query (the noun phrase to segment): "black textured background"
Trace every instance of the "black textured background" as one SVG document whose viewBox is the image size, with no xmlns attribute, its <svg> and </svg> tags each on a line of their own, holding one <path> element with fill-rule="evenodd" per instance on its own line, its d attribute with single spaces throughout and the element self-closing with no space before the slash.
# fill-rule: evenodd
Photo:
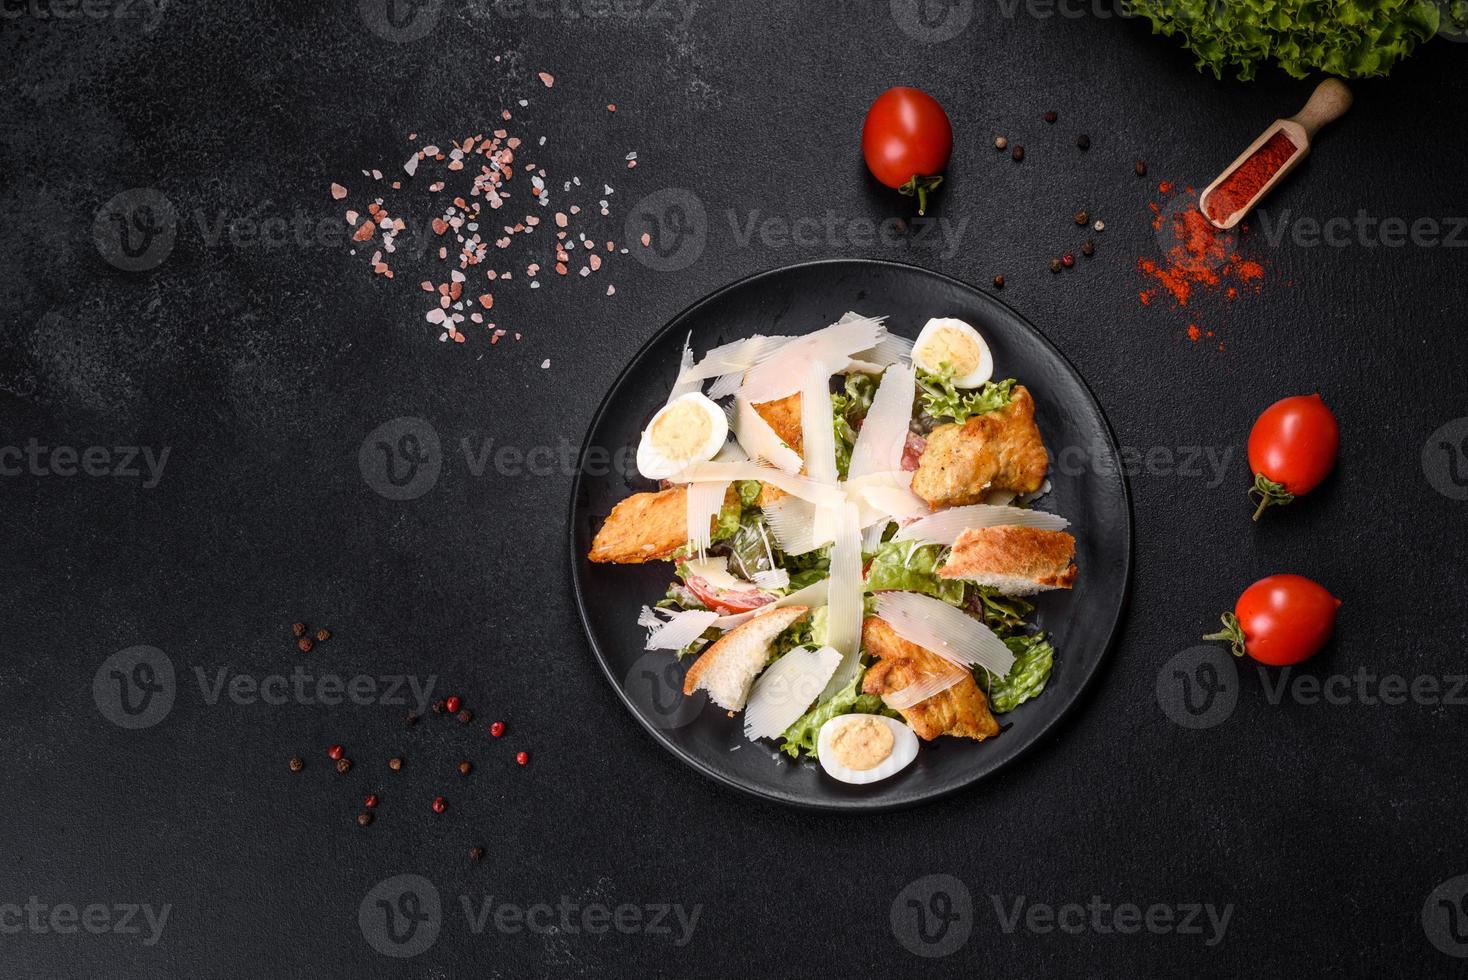
<svg viewBox="0 0 1468 980">
<path fill-rule="evenodd" d="M 1310 87 L 1272 73 L 1254 84 L 1216 83 L 1143 25 L 1105 15 L 1007 17 L 986 5 L 956 38 L 922 44 L 883 2 L 516 7 L 446 2 L 426 38 L 397 44 L 371 29 L 373 3 L 174 2 L 119 18 L 48 17 L 9 2 L 0 23 L 0 312 L 0 445 L 169 447 L 163 480 L 23 474 L 1 480 L 0 928 L 6 903 L 170 905 L 162 937 L 0 931 L 0 972 L 7 976 L 687 976 L 950 972 L 990 975 L 1238 975 L 1244 972 L 1446 973 L 1460 966 L 1430 943 L 1421 915 L 1435 886 L 1468 871 L 1462 832 L 1463 706 L 1270 703 L 1253 669 L 1240 670 L 1238 707 L 1223 725 L 1193 732 L 1171 722 L 1158 701 L 1157 676 L 1259 574 L 1289 569 L 1317 577 L 1344 601 L 1337 639 L 1306 672 L 1441 677 L 1462 671 L 1465 515 L 1428 436 L 1463 415 L 1465 251 L 1455 247 L 1271 246 L 1255 231 L 1241 247 L 1270 268 L 1262 295 L 1180 311 L 1138 304 L 1137 257 L 1157 253 L 1147 209 L 1160 179 L 1203 184 L 1272 118 L 1295 111 Z M 1131 478 L 1139 538 L 1131 615 L 1095 691 L 1048 745 L 974 791 L 912 812 L 848 819 L 781 810 L 728 793 L 676 764 L 630 720 L 591 661 L 569 601 L 563 546 L 569 476 L 472 475 L 459 440 L 523 447 L 577 442 L 609 380 L 658 325 L 711 289 L 758 269 L 838 254 L 908 260 L 982 285 L 1005 273 L 1004 294 L 1080 366 L 1124 445 L 1154 455 Z M 610 236 L 643 194 L 681 186 L 705 207 L 707 246 L 688 268 L 666 273 L 619 254 L 597 276 L 498 291 L 496 318 L 525 339 L 439 344 L 410 270 L 388 284 L 339 246 L 209 242 L 195 216 L 339 216 L 326 186 L 339 179 L 362 201 L 364 167 L 392 171 L 414 145 L 492 129 L 503 106 L 548 143 L 526 156 L 548 167 L 555 211 L 569 175 L 613 184 Z M 1468 213 L 1465 47 L 1435 40 L 1387 80 L 1356 84 L 1357 105 L 1269 205 L 1274 214 L 1448 219 Z M 958 139 L 937 215 L 967 224 L 958 245 L 740 242 L 749 217 L 882 219 L 906 207 L 864 177 L 856 136 L 868 101 L 897 83 L 921 84 L 948 106 Z M 1248 522 L 1242 443 L 1255 412 L 1279 396 L 1315 389 L 1336 409 L 1343 431 L 1342 465 L 1320 492 L 1257 527 Z M 478 712 L 471 731 L 434 718 L 407 730 L 399 708 L 208 703 L 194 676 L 224 667 L 258 678 L 300 663 L 318 672 L 435 675 Z M 671 935 L 471 932 L 459 905 L 493 901 L 702 906 L 691 942 Z M 1223 936 L 1002 931 L 998 902 L 1233 905 Z M 415 959 L 390 960 L 364 940 L 357 909 L 376 882 L 403 872 L 433 881 L 446 906 L 441 936 Z M 102 261 L 92 234 L 97 209 L 127 188 L 156 188 L 179 210 L 178 243 L 157 269 L 127 273 Z M 388 501 L 363 483 L 357 450 L 376 425 L 402 415 L 430 421 L 445 446 L 438 484 L 416 501 Z M 99 713 L 91 681 L 107 656 L 142 643 L 164 650 L 179 672 L 176 704 L 159 724 L 132 732 Z M 962 949 L 933 964 L 912 955 L 888 921 L 902 888 L 931 873 L 956 876 L 971 894 Z M 1108 222 L 1095 258 L 1052 278 L 1047 259 L 1079 241 L 1069 215 L 1084 206 Z M 1176 471 L 1182 446 L 1233 454 L 1221 480 Z M 287 632 L 294 618 L 332 627 L 336 638 L 303 659 Z M 375 826 L 353 819 L 366 790 L 384 797 Z M 1027 146 L 1020 166 L 992 150 L 995 132 Z M 343 742 L 357 767 L 339 777 L 323 752 Z M 1194 318 L 1216 334 L 1195 344 L 1183 332 Z M 496 742 L 481 724 L 498 716 L 512 728 Z M 467 781 L 450 771 L 461 756 L 479 767 Z"/>
</svg>

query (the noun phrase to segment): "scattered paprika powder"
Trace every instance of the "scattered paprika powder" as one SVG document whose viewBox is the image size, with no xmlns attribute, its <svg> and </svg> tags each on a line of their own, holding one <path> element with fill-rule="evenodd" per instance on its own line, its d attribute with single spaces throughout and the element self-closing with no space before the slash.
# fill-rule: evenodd
<svg viewBox="0 0 1468 980">
<path fill-rule="evenodd" d="M 1199 211 L 1196 190 L 1187 186 L 1179 187 L 1168 181 L 1161 181 L 1156 188 L 1161 199 L 1148 205 L 1153 215 L 1151 223 L 1163 255 L 1159 258 L 1139 257 L 1137 265 L 1147 282 L 1137 295 L 1142 305 L 1151 306 L 1157 300 L 1169 299 L 1175 308 L 1195 306 L 1201 294 L 1221 293 L 1224 301 L 1234 301 L 1244 292 L 1258 292 L 1266 275 L 1266 267 L 1257 260 L 1243 258 L 1236 249 L 1241 235 L 1249 229 L 1243 225 L 1232 231 L 1220 231 Z M 1193 318 L 1186 325 L 1186 335 L 1195 342 L 1214 335 Z"/>
</svg>

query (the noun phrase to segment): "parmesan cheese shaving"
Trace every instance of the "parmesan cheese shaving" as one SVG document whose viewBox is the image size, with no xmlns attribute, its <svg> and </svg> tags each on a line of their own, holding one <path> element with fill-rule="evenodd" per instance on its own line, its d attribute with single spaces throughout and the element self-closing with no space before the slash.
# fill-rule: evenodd
<svg viewBox="0 0 1468 980">
<path fill-rule="evenodd" d="M 733 374 L 739 376 L 756 365 L 767 361 L 792 341 L 792 337 L 755 335 L 749 338 L 728 343 L 710 350 L 701 361 L 690 367 L 687 376 L 701 380 Z"/>
<path fill-rule="evenodd" d="M 752 580 L 759 588 L 769 591 L 776 591 L 788 588 L 790 583 L 789 573 L 783 568 L 754 573 Z"/>
<path fill-rule="evenodd" d="M 1007 676 L 1015 658 L 1001 639 L 983 624 L 945 602 L 915 592 L 879 592 L 876 597 L 876 615 L 887 622 L 899 636 L 951 662 L 966 667 L 980 666 L 1000 677 Z"/>
<path fill-rule="evenodd" d="M 808 363 L 801 394 L 801 410 L 802 440 L 806 475 L 819 483 L 832 484 L 837 482 L 838 474 L 835 452 L 835 436 L 833 424 L 833 409 L 829 386 L 831 373 L 825 362 L 817 360 Z"/>
<path fill-rule="evenodd" d="M 684 343 L 678 375 L 668 398 L 669 403 L 686 394 L 700 390 L 701 386 L 699 379 L 690 375 L 694 365 L 694 358 L 691 348 L 691 331 Z"/>
<path fill-rule="evenodd" d="M 910 360 L 914 341 L 888 333 L 872 349 L 859 352 L 853 356 L 858 359 L 884 365 L 894 365 Z"/>
<path fill-rule="evenodd" d="M 894 537 L 898 540 L 916 540 L 952 546 L 963 531 L 972 528 L 1011 525 L 1058 531 L 1070 526 L 1068 520 L 1055 514 L 1015 507 L 976 504 L 946 509 L 902 527 Z"/>
<path fill-rule="evenodd" d="M 821 484 L 806 478 L 785 473 L 780 470 L 750 462 L 716 462 L 710 461 L 695 464 L 673 478 L 676 482 L 689 483 L 728 482 L 738 480 L 755 480 L 770 484 L 790 494 L 813 503 L 837 504 L 845 501 L 845 494 L 839 487 Z"/>
<path fill-rule="evenodd" d="M 815 518 L 817 506 L 807 501 L 787 496 L 768 503 L 763 509 L 766 521 L 781 550 L 789 555 L 796 556 L 805 554 L 830 541 L 829 537 L 823 540 L 817 540 Z"/>
<path fill-rule="evenodd" d="M 739 443 L 751 459 L 762 460 L 789 474 L 798 474 L 803 464 L 800 455 L 782 441 L 770 425 L 754 409 L 752 403 L 741 396 L 736 398 L 735 405 L 734 430 Z"/>
<path fill-rule="evenodd" d="M 860 668 L 861 625 L 864 613 L 864 580 L 862 572 L 861 533 L 856 504 L 848 503 L 843 505 L 838 531 L 831 552 L 826 643 L 842 654 L 842 660 L 821 696 L 822 700 L 829 699 L 846 686 Z"/>
<path fill-rule="evenodd" d="M 864 553 L 874 553 L 879 549 L 882 537 L 891 521 L 886 520 L 880 520 L 865 529 L 863 533 L 862 546 Z"/>
<path fill-rule="evenodd" d="M 761 403 L 786 397 L 802 389 L 811 364 L 817 362 L 832 365 L 844 364 L 856 352 L 872 348 L 886 336 L 885 328 L 876 320 L 860 318 L 837 323 L 794 340 L 779 349 L 779 356 L 764 361 L 746 372 L 741 390 L 752 403 Z"/>
<path fill-rule="evenodd" d="M 722 508 L 723 502 L 730 485 L 730 481 L 717 482 L 695 483 L 688 487 L 686 499 L 687 531 L 688 539 L 694 550 L 701 555 L 710 545 L 711 524 Z"/>
<path fill-rule="evenodd" d="M 645 649 L 650 650 L 661 649 L 680 650 L 699 638 L 709 627 L 715 625 L 719 615 L 710 611 L 696 610 L 675 612 L 668 622 L 653 628 L 645 643 Z"/>
<path fill-rule="evenodd" d="M 735 576 L 727 570 L 727 556 L 714 556 L 685 562 L 690 575 L 695 575 L 707 582 L 711 587 L 721 590 L 746 591 L 751 588 L 751 583 Z"/>
<path fill-rule="evenodd" d="M 932 513 L 926 503 L 908 488 L 899 486 L 889 486 L 873 485 L 863 489 L 862 494 L 867 504 L 893 519 L 906 520 L 926 517 Z"/>
<path fill-rule="evenodd" d="M 806 647 L 791 650 L 763 672 L 753 687 L 745 708 L 744 732 L 749 739 L 776 738 L 798 720 L 821 692 L 841 661 L 841 654 L 827 645 L 817 650 Z"/>
<path fill-rule="evenodd" d="M 848 477 L 853 479 L 873 474 L 900 470 L 902 454 L 912 416 L 916 388 L 915 371 L 911 366 L 894 365 L 885 372 L 853 447 Z"/>
<path fill-rule="evenodd" d="M 895 710 L 906 710 L 952 687 L 969 675 L 965 670 L 955 668 L 941 673 L 926 676 L 922 679 L 899 690 L 882 696 L 883 703 Z"/>
</svg>

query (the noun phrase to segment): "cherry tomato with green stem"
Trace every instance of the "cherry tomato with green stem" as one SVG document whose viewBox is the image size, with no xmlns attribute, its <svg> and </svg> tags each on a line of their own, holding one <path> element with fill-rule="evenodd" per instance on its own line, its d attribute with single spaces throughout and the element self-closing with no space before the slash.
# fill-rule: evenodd
<svg viewBox="0 0 1468 980">
<path fill-rule="evenodd" d="M 1248 457 L 1255 479 L 1250 495 L 1258 504 L 1253 516 L 1256 521 L 1271 506 L 1287 504 L 1317 487 L 1334 468 L 1339 446 L 1339 430 L 1336 418 L 1318 394 L 1284 398 L 1265 409 L 1253 426 L 1248 440 Z"/>
<path fill-rule="evenodd" d="M 1316 582 L 1299 575 L 1277 574 L 1260 580 L 1247 588 L 1237 600 L 1234 611 L 1221 616 L 1224 629 L 1203 639 L 1229 641 L 1235 656 L 1248 655 L 1262 664 L 1280 666 L 1298 664 L 1316 654 L 1331 636 L 1341 601 Z"/>
<path fill-rule="evenodd" d="M 884 92 L 874 101 L 865 118 L 862 134 L 862 151 L 868 169 L 879 182 L 905 195 L 918 197 L 918 215 L 925 215 L 927 195 L 941 184 L 951 156 L 953 140 L 952 126 L 946 113 L 936 99 L 915 87 L 893 87 Z"/>
</svg>

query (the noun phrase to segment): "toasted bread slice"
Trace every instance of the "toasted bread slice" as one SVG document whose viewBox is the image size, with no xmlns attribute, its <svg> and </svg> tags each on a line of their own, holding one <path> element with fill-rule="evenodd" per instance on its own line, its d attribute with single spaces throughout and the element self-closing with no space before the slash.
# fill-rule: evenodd
<svg viewBox="0 0 1468 980">
<path fill-rule="evenodd" d="M 878 660 L 864 673 L 862 687 L 864 693 L 881 695 L 900 691 L 933 675 L 959 669 L 938 655 L 899 636 L 886 621 L 874 616 L 864 619 L 862 633 L 863 647 Z M 970 674 L 949 688 L 899 712 L 921 739 L 930 741 L 944 734 L 980 740 L 999 734 L 999 727 L 989 708 L 987 699 Z"/>
<path fill-rule="evenodd" d="M 791 605 L 758 615 L 727 633 L 705 650 L 688 670 L 684 680 L 684 694 L 691 695 L 698 689 L 708 690 L 711 701 L 731 711 L 742 710 L 754 681 L 767 662 L 771 642 L 781 633 L 806 615 L 810 607 Z"/>
<path fill-rule="evenodd" d="M 981 503 L 990 491 L 1007 490 L 1019 494 L 1035 493 L 1042 487 L 1048 467 L 1048 456 L 1035 421 L 1035 406 L 1031 394 L 1023 385 L 1016 385 L 1010 403 L 1002 409 L 969 418 L 966 422 L 937 426 L 928 437 L 912 482 L 912 490 L 933 508 Z"/>
<path fill-rule="evenodd" d="M 937 571 L 942 578 L 961 579 L 996 588 L 1005 595 L 1022 596 L 1048 590 L 1072 588 L 1078 570 L 1074 564 L 1075 538 L 1067 532 L 1005 525 L 966 529 L 958 537 L 948 558 Z"/>
</svg>

